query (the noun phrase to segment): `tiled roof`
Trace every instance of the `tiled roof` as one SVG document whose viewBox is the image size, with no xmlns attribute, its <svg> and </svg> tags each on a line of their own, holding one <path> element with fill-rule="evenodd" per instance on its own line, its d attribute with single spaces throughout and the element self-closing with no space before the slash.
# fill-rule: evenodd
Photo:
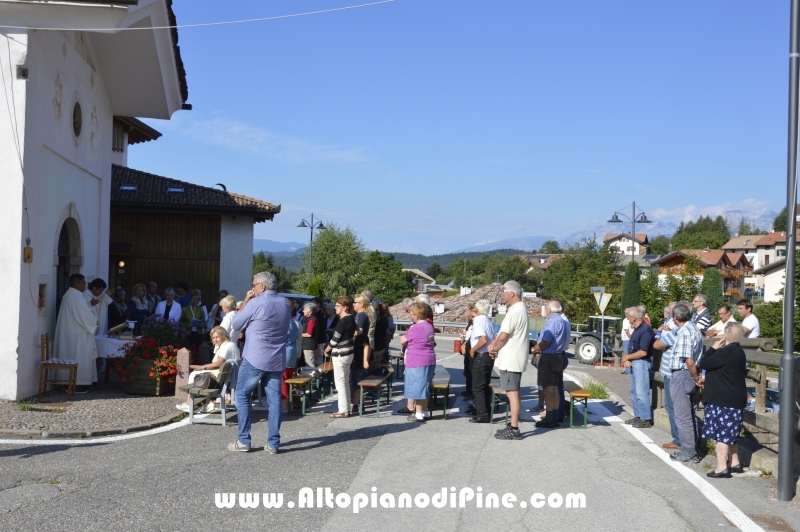
<svg viewBox="0 0 800 532">
<path fill-rule="evenodd" d="M 112 178 L 111 205 L 112 209 L 129 211 L 182 212 L 186 211 L 211 214 L 230 214 L 254 217 L 256 223 L 274 219 L 274 215 L 281 211 L 281 206 L 225 191 L 193 184 L 148 173 L 117 165 L 112 165 Z M 136 191 L 121 191 L 122 185 L 136 185 Z M 167 193 L 168 187 L 176 187 L 184 189 L 181 193 Z"/>
<path fill-rule="evenodd" d="M 608 242 L 615 239 L 624 237 L 626 238 L 630 238 L 630 233 L 623 233 L 619 234 L 606 234 L 604 238 L 604 243 Z M 639 243 L 647 243 L 648 239 L 647 234 L 636 233 L 635 240 Z"/>
<path fill-rule="evenodd" d="M 487 299 L 492 305 L 492 309 L 496 312 L 498 304 L 505 304 L 503 298 L 503 285 L 496 283 L 473 288 L 472 294 L 463 296 L 457 295 L 437 300 L 436 303 L 445 303 L 445 313 L 434 315 L 434 325 L 440 322 L 467 323 L 465 314 L 468 307 L 481 299 Z M 545 299 L 524 297 L 523 301 L 530 317 L 542 317 L 541 309 L 546 303 Z M 395 320 L 411 320 L 410 314 L 402 310 L 402 304 L 390 307 L 390 313 Z"/>
<path fill-rule="evenodd" d="M 730 239 L 722 248 L 726 250 L 731 249 L 755 249 L 757 241 L 762 238 L 763 235 L 739 235 Z"/>
<path fill-rule="evenodd" d="M 565 256 L 564 254 L 522 254 L 524 255 L 519 255 L 523 260 L 527 262 L 532 266 L 538 269 L 543 270 L 547 269 L 554 261 Z"/>
<path fill-rule="evenodd" d="M 700 259 L 703 264 L 707 267 L 716 266 L 726 253 L 722 250 L 705 250 L 701 249 L 689 250 L 686 249 L 682 250 L 678 250 L 657 259 L 652 262 L 655 265 L 661 264 L 669 261 L 677 256 L 685 257 L 689 255 L 693 255 Z"/>
<path fill-rule="evenodd" d="M 759 247 L 763 246 L 768 247 L 775 245 L 777 243 L 786 243 L 786 237 L 785 232 L 773 232 L 766 235 L 764 235 L 757 241 L 755 245 Z"/>
<path fill-rule="evenodd" d="M 179 80 L 180 90 L 183 103 L 186 103 L 188 99 L 188 85 L 186 73 L 179 46 L 178 44 L 179 40 L 178 29 L 174 27 L 170 29 L 173 43 L 173 49 L 175 60 L 177 73 Z M 177 26 L 177 20 L 172 5 L 174 0 L 166 0 L 166 5 L 168 13 L 168 18 L 170 26 Z"/>
</svg>

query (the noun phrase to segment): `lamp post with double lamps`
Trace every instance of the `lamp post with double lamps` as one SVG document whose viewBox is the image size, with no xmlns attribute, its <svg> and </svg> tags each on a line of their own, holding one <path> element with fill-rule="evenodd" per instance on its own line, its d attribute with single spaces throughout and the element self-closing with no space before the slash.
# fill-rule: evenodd
<svg viewBox="0 0 800 532">
<path fill-rule="evenodd" d="M 631 260 L 635 261 L 635 248 L 636 238 L 635 227 L 637 223 L 644 224 L 652 223 L 641 210 L 637 213 L 636 203 L 634 201 L 631 205 L 631 216 L 629 217 L 620 211 L 615 211 L 612 217 L 607 223 L 620 223 L 624 222 L 618 217 L 621 216 L 627 219 L 632 223 L 631 240 L 632 240 L 631 247 Z"/>
<path fill-rule="evenodd" d="M 309 221 L 305 219 L 302 219 L 300 224 L 296 227 L 306 227 L 310 229 L 309 259 L 309 274 L 310 278 L 309 283 L 313 282 L 313 231 L 316 229 L 324 229 L 324 226 L 322 222 L 318 220 L 315 221 L 314 214 L 312 213 Z"/>
</svg>

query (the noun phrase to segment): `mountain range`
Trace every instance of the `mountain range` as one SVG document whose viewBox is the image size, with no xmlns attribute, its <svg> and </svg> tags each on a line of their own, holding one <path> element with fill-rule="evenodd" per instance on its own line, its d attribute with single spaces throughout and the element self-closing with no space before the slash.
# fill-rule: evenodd
<svg viewBox="0 0 800 532">
<path fill-rule="evenodd" d="M 253 252 L 256 253 L 263 251 L 267 253 L 290 252 L 292 254 L 296 252 L 302 252 L 307 246 L 307 245 L 295 242 L 279 242 L 266 239 L 253 239 Z"/>
</svg>

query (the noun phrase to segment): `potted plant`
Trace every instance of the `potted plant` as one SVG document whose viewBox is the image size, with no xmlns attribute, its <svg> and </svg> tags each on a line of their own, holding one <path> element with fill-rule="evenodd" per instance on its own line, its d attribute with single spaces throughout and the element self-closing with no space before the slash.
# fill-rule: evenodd
<svg viewBox="0 0 800 532">
<path fill-rule="evenodd" d="M 117 372 L 124 383 L 126 393 L 158 396 L 174 394 L 175 377 L 177 373 L 177 353 L 187 338 L 186 329 L 178 323 L 161 320 L 154 320 L 143 327 L 142 331 L 143 335 L 133 342 L 125 345 L 121 350 L 125 356 L 113 359 L 113 370 Z"/>
</svg>

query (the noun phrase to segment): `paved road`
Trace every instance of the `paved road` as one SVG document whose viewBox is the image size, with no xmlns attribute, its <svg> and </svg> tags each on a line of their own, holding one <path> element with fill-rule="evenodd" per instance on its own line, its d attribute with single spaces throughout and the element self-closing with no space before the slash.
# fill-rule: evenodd
<svg viewBox="0 0 800 532">
<path fill-rule="evenodd" d="M 800 529 L 800 514 L 794 506 L 769 500 L 775 481 L 751 478 L 706 481 L 704 470 L 672 464 L 660 448 L 645 441 L 666 441 L 661 429 L 634 430 L 620 422 L 630 416 L 611 400 L 592 404 L 589 429 L 535 430 L 528 413 L 522 423 L 524 441 L 498 441 L 492 436 L 499 425 L 472 425 L 462 412 L 466 405 L 458 398 L 445 421 L 438 416 L 425 424 L 412 423 L 389 411 L 379 417 L 330 420 L 323 410 L 331 410 L 331 401 L 315 406 L 305 418 L 291 418 L 282 425 L 282 453 L 273 457 L 260 449 L 248 454 L 227 452 L 226 445 L 236 439 L 236 426 L 182 426 L 156 434 L 116 441 L 103 440 L 86 443 L 0 444 L 0 529 L 5 530 L 176 530 L 218 529 L 330 530 L 533 530 L 731 530 L 740 529 L 757 530 L 763 516 L 773 516 L 772 529 Z M 365 495 L 368 505 L 374 486 L 377 500 L 383 493 L 419 495 L 470 488 L 476 496 L 462 508 L 451 508 L 449 499 L 445 508 L 364 508 L 356 515 L 351 504 L 345 508 L 288 508 L 303 487 L 330 488 L 332 494 Z M 278 509 L 239 507 L 238 493 L 284 493 L 284 505 Z M 450 355 L 451 340 L 441 339 L 438 357 L 452 375 L 454 396 L 461 391 L 460 357 Z M 531 507 L 531 495 L 552 496 L 551 503 L 576 492 L 586 496 L 583 508 Z M 491 494 L 513 494 L 512 508 L 477 508 L 478 490 L 488 502 Z M 524 375 L 525 405 L 535 404 L 535 373 L 531 369 Z M 215 493 L 237 493 L 237 507 L 222 510 L 215 505 Z M 267 428 L 262 413 L 253 427 L 256 442 L 262 442 Z"/>
</svg>

